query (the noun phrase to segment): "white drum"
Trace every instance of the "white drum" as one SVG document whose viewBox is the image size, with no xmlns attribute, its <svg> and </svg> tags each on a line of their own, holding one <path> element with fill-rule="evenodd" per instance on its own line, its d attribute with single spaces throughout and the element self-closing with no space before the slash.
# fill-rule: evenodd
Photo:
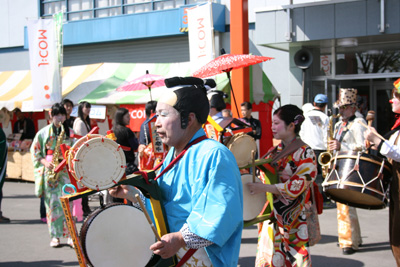
<svg viewBox="0 0 400 267">
<path fill-rule="evenodd" d="M 110 267 L 108 266 L 119 267 L 134 266 L 141 267 L 146 266 L 152 255 L 152 251 L 148 248 L 155 242 L 155 237 L 142 211 L 133 206 L 122 204 L 111 204 L 96 210 L 88 216 L 81 228 L 80 236 L 83 252 L 89 264 L 96 267 Z"/>
<path fill-rule="evenodd" d="M 68 162 L 71 172 L 75 178 L 86 187 L 95 190 L 102 190 L 107 189 L 118 183 L 125 173 L 126 165 L 126 161 L 124 153 L 121 147 L 114 141 L 108 138 L 101 136 L 97 136 L 92 138 L 84 137 L 78 140 L 76 144 L 72 147 Z"/>
<path fill-rule="evenodd" d="M 257 146 L 255 140 L 250 136 L 244 133 L 237 133 L 229 139 L 226 143 L 226 145 L 228 148 L 233 154 L 236 160 L 238 167 L 241 168 L 251 163 L 252 163 L 252 150 L 257 151 Z"/>
<path fill-rule="evenodd" d="M 243 189 L 243 220 L 245 221 L 249 221 L 257 217 L 262 211 L 265 204 L 267 200 L 266 195 L 266 193 L 252 194 L 251 194 L 247 184 L 253 182 L 252 174 L 241 174 Z M 255 177 L 255 182 L 259 182 L 262 183 L 262 181 L 257 177 Z"/>
</svg>

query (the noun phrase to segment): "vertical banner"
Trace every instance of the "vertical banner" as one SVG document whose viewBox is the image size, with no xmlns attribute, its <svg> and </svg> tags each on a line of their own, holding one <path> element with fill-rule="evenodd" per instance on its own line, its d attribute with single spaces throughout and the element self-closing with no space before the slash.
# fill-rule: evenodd
<svg viewBox="0 0 400 267">
<path fill-rule="evenodd" d="M 59 78 L 60 88 L 61 93 L 62 91 L 62 77 L 63 57 L 63 11 L 60 11 L 60 12 L 53 14 L 53 17 L 55 25 L 55 40 L 56 44 L 57 58 L 59 75 L 60 79 Z"/>
<path fill-rule="evenodd" d="M 189 31 L 188 35 L 189 39 L 190 59 L 191 71 L 193 72 L 197 70 L 203 66 L 211 61 L 215 57 L 214 46 L 213 30 L 212 11 L 212 3 L 206 3 L 206 4 L 197 6 L 189 9 L 187 12 L 188 14 L 188 23 Z"/>
<path fill-rule="evenodd" d="M 56 43 L 54 19 L 40 19 L 38 20 L 32 20 L 28 21 L 29 53 L 32 80 L 33 100 L 33 105 L 34 109 L 41 109 L 50 108 L 53 104 L 61 101 L 60 75 Z"/>
</svg>

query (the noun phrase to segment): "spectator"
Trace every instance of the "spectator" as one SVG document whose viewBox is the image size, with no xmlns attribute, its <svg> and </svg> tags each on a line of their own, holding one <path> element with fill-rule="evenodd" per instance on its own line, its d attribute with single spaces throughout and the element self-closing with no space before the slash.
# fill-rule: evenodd
<svg viewBox="0 0 400 267">
<path fill-rule="evenodd" d="M 262 134 L 262 130 L 260 121 L 252 117 L 251 112 L 252 114 L 252 104 L 249 102 L 244 102 L 241 104 L 241 108 L 242 120 L 252 127 L 252 129 L 253 131 L 248 133 L 248 135 L 252 136 L 255 140 L 261 139 Z"/>
<path fill-rule="evenodd" d="M 13 131 L 13 133 L 20 133 L 22 134 L 20 140 L 30 139 L 32 140 L 35 136 L 36 132 L 34 124 L 32 120 L 28 118 L 26 118 L 24 113 L 19 109 L 18 108 L 14 111 L 18 119 L 14 124 Z"/>
<path fill-rule="evenodd" d="M 68 99 L 64 99 L 61 103 L 63 105 L 66 110 L 67 114 L 66 119 L 64 123 L 64 127 L 68 127 L 72 129 L 74 124 L 75 117 L 72 117 L 71 115 L 74 105 L 72 101 Z"/>
<path fill-rule="evenodd" d="M 73 125 L 73 129 L 74 133 L 81 136 L 85 136 L 86 135 L 90 132 L 91 128 L 90 119 L 89 115 L 91 110 L 91 104 L 85 101 L 79 103 L 78 110 L 78 116 L 74 121 Z M 82 207 L 84 216 L 88 216 L 91 212 L 88 201 L 88 197 L 84 196 L 83 198 L 82 196 Z"/>
</svg>

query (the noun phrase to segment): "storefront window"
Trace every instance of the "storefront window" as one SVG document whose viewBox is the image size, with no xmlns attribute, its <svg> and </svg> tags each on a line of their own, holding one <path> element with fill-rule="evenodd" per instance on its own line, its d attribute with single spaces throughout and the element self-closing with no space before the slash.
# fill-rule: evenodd
<svg viewBox="0 0 400 267">
<path fill-rule="evenodd" d="M 400 72 L 400 51 L 396 50 L 369 50 L 371 51 L 359 52 L 337 53 L 336 58 L 336 75 L 350 75 L 359 74 L 382 73 Z M 332 56 L 330 53 L 318 54 L 314 53 L 314 58 L 318 58 L 319 62 L 313 63 L 313 76 L 330 76 L 333 74 L 332 69 Z"/>
</svg>

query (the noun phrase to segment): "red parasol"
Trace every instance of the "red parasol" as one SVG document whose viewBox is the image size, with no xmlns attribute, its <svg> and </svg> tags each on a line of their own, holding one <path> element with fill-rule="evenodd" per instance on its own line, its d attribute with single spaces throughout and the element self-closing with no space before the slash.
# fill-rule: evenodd
<svg viewBox="0 0 400 267">
<path fill-rule="evenodd" d="M 241 68 L 256 64 L 273 59 L 274 58 L 254 55 L 241 54 L 237 55 L 233 54 L 224 54 L 214 59 L 205 65 L 195 72 L 193 74 L 194 77 L 204 78 L 220 74 L 224 72 L 227 74 L 237 112 L 239 114 L 234 93 L 232 87 L 230 76 L 230 71 L 234 69 Z"/>
<path fill-rule="evenodd" d="M 146 74 L 118 87 L 116 91 L 134 91 L 148 89 L 150 93 L 150 99 L 152 100 L 151 92 L 151 88 L 155 88 L 163 86 L 165 86 L 164 79 L 165 79 L 162 75 L 149 74 L 148 70 L 146 70 Z"/>
</svg>

